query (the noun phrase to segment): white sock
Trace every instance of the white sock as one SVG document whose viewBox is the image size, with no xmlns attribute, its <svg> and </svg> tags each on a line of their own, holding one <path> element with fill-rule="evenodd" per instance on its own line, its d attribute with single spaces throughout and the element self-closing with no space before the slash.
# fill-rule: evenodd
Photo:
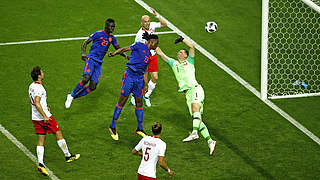
<svg viewBox="0 0 320 180">
<path fill-rule="evenodd" d="M 44 146 L 37 146 L 36 150 L 38 159 L 38 163 L 44 164 L 43 160 L 44 154 Z"/>
<path fill-rule="evenodd" d="M 72 155 L 70 154 L 65 140 L 66 139 L 60 139 L 62 140 L 58 140 L 57 143 L 65 155 L 65 157 L 68 157 Z"/>
<path fill-rule="evenodd" d="M 148 91 L 145 95 L 146 98 L 149 98 L 152 92 L 155 88 L 156 87 L 156 83 L 153 83 L 152 80 L 149 80 L 148 87 Z"/>
</svg>

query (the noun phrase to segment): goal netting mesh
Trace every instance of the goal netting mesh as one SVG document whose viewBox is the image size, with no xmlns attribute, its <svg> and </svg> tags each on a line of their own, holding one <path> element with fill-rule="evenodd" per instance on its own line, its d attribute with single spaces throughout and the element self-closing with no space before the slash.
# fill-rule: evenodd
<svg viewBox="0 0 320 180">
<path fill-rule="evenodd" d="M 268 67 L 267 94 L 268 98 L 276 98 L 278 97 L 320 93 L 320 13 L 311 8 L 300 0 L 269 0 L 268 45 Z M 320 6 L 320 0 L 312 0 L 312 2 Z"/>
</svg>

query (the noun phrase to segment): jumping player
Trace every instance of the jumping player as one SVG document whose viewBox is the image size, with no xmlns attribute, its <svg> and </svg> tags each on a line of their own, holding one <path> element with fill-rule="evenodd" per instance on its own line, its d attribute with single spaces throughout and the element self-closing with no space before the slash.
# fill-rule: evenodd
<svg viewBox="0 0 320 180">
<path fill-rule="evenodd" d="M 45 176 L 49 175 L 45 168 L 43 160 L 44 154 L 44 146 L 46 138 L 46 133 L 50 134 L 51 133 L 55 134 L 58 146 L 60 147 L 64 154 L 66 159 L 66 162 L 70 162 L 79 158 L 80 154 L 73 155 L 69 152 L 67 144 L 63 137 L 59 127 L 56 121 L 52 115 L 46 101 L 47 97 L 46 91 L 43 86 L 42 82 L 44 78 L 44 74 L 40 67 L 38 66 L 32 68 L 31 76 L 34 82 L 29 86 L 29 99 L 31 104 L 32 110 L 32 123 L 33 121 L 35 131 L 38 136 L 38 141 L 36 150 L 38 159 L 38 165 L 37 169 Z"/>
<path fill-rule="evenodd" d="M 65 102 L 65 108 L 70 108 L 72 101 L 77 98 L 84 96 L 91 92 L 95 90 L 98 83 L 100 79 L 101 72 L 101 68 L 103 61 L 103 59 L 109 48 L 112 43 L 115 49 L 119 49 L 120 47 L 115 37 L 111 34 L 115 28 L 115 20 L 108 18 L 105 23 L 105 29 L 103 30 L 97 31 L 91 35 L 90 35 L 88 39 L 83 42 L 82 47 L 82 60 L 86 61 L 83 71 L 83 79 L 78 83 L 70 95 L 69 93 Z M 88 57 L 86 54 L 86 49 L 87 45 L 93 41 Z M 120 54 L 127 59 L 130 58 L 126 54 L 122 53 Z M 85 85 L 90 81 L 89 87 Z"/>
<path fill-rule="evenodd" d="M 156 166 L 157 162 L 158 162 L 160 166 L 172 176 L 174 173 L 174 171 L 170 170 L 166 164 L 164 160 L 165 153 L 166 149 L 166 143 L 160 139 L 160 135 L 162 131 L 162 126 L 159 122 L 155 122 L 152 126 L 152 130 L 153 136 L 147 136 L 140 140 L 140 141 L 135 147 L 132 151 L 133 156 L 134 155 L 140 156 L 142 157 L 140 165 L 138 171 L 138 180 L 155 180 L 156 178 Z M 138 151 L 142 150 L 142 153 Z"/>
<path fill-rule="evenodd" d="M 146 40 L 142 38 L 143 33 L 147 32 L 150 34 L 154 34 L 156 29 L 159 28 L 166 27 L 167 23 L 157 14 L 155 10 L 151 8 L 152 12 L 152 13 L 155 17 L 159 19 L 160 22 L 150 22 L 150 17 L 147 15 L 143 15 L 141 18 L 141 24 L 142 26 L 137 33 L 135 38 L 135 42 L 147 43 L 146 42 Z M 151 78 L 149 82 L 146 83 L 148 83 L 148 91 L 145 93 L 144 98 L 146 105 L 146 106 L 150 107 L 151 106 L 150 97 L 151 94 L 155 88 L 157 83 L 158 77 L 158 66 L 157 57 L 154 50 L 151 50 L 151 54 L 152 56 L 151 61 L 148 67 L 148 73 L 146 73 L 144 78 L 147 80 L 148 76 L 149 73 L 151 77 Z M 131 102 L 134 106 L 135 104 L 135 100 L 133 96 L 131 98 Z"/>
<path fill-rule="evenodd" d="M 158 45 L 158 35 L 148 35 L 146 32 L 145 37 L 148 40 L 146 44 L 137 42 L 127 47 L 121 48 L 115 51 L 114 53 L 110 52 L 109 55 L 111 57 L 122 53 L 130 50 L 132 51 L 129 60 L 130 61 L 126 64 L 127 68 L 123 74 L 120 92 L 120 97 L 118 103 L 115 107 L 113 118 L 112 122 L 109 128 L 110 134 L 111 132 L 111 137 L 115 140 L 119 139 L 116 129 L 116 123 L 125 104 L 131 92 L 136 97 L 135 115 L 136 113 L 138 127 L 135 133 L 141 135 L 142 137 L 146 136 L 145 132 L 143 131 L 143 127 L 142 123 L 143 119 L 143 104 L 142 99 L 144 91 L 147 91 L 148 87 L 146 85 L 143 78 L 151 59 L 150 49 L 155 49 Z"/>
<path fill-rule="evenodd" d="M 195 140 L 199 138 L 198 133 L 199 130 L 203 137 L 207 140 L 209 148 L 209 154 L 212 155 L 215 149 L 216 141 L 212 140 L 210 136 L 209 132 L 201 117 L 202 112 L 203 114 L 204 95 L 204 91 L 201 85 L 197 81 L 195 75 L 195 69 L 194 65 L 195 61 L 195 46 L 189 41 L 180 36 L 180 37 L 176 39 L 175 44 L 182 42 L 186 44 L 190 48 L 189 51 L 184 49 L 180 50 L 177 54 L 178 61 L 166 56 L 159 47 L 156 49 L 156 53 L 170 66 L 175 76 L 179 86 L 178 93 L 184 93 L 186 97 L 186 100 L 189 111 L 193 119 L 193 130 L 191 134 L 186 138 L 182 141 L 185 142 Z"/>
</svg>

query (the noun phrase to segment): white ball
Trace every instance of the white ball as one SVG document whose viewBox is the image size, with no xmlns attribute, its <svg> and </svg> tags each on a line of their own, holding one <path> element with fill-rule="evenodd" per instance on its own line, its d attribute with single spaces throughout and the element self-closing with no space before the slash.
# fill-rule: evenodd
<svg viewBox="0 0 320 180">
<path fill-rule="evenodd" d="M 219 26 L 215 23 L 217 22 L 212 21 L 208 21 L 210 22 L 207 22 L 205 28 L 207 32 L 212 33 L 217 31 L 218 27 Z"/>
</svg>

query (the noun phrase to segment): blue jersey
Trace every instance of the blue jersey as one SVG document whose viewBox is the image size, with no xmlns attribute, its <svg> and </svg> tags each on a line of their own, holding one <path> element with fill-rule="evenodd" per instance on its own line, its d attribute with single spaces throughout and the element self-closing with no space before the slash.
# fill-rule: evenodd
<svg viewBox="0 0 320 180">
<path fill-rule="evenodd" d="M 149 50 L 147 45 L 143 43 L 139 42 L 133 43 L 135 44 L 130 45 L 130 50 L 132 51 L 130 56 L 129 61 L 126 65 L 128 67 L 134 72 L 136 72 L 140 74 L 144 74 L 151 60 L 152 54 L 151 56 L 150 50 Z"/>
<path fill-rule="evenodd" d="M 93 40 L 93 42 L 89 53 L 88 56 L 89 57 L 100 63 L 104 62 L 103 61 L 103 59 L 109 48 L 110 44 L 114 45 L 112 46 L 118 45 L 118 43 L 116 39 L 113 35 L 109 34 L 106 34 L 104 30 L 99 30 L 101 31 L 97 31 L 91 35 L 90 36 L 89 38 Z"/>
</svg>

